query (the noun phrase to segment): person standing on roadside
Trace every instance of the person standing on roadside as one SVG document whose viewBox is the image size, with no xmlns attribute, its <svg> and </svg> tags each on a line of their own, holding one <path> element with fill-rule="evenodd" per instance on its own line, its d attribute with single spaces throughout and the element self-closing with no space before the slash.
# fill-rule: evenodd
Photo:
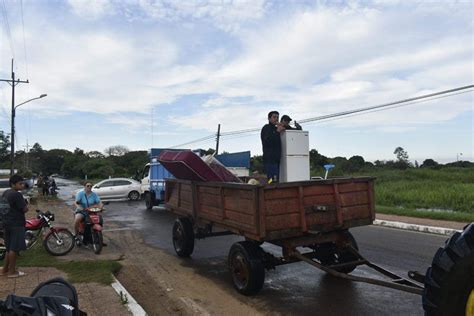
<svg viewBox="0 0 474 316">
<path fill-rule="evenodd" d="M 268 124 L 264 125 L 261 130 L 261 137 L 263 153 L 263 161 L 265 172 L 267 176 L 269 182 L 279 182 L 279 171 L 281 155 L 281 144 L 280 133 L 286 129 L 279 122 L 279 112 L 275 111 L 268 112 Z"/>
<path fill-rule="evenodd" d="M 4 218 L 4 223 L 5 227 L 4 232 L 4 238 L 6 249 L 6 255 L 3 267 L 0 275 L 10 278 L 17 278 L 25 275 L 25 273 L 16 269 L 16 261 L 20 251 L 26 250 L 25 235 L 25 223 L 26 225 L 25 213 L 28 212 L 28 206 L 23 196 L 20 191 L 24 188 L 24 179 L 18 175 L 14 175 L 8 180 L 11 188 L 3 193 L 2 198 L 9 204 L 9 209 Z"/>
</svg>

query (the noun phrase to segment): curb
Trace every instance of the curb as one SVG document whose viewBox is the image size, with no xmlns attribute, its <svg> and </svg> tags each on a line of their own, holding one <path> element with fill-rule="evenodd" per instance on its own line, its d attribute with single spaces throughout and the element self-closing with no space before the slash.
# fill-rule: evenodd
<svg viewBox="0 0 474 316">
<path fill-rule="evenodd" d="M 435 234 L 441 235 L 450 236 L 457 232 L 461 232 L 461 230 L 452 229 L 448 228 L 438 227 L 422 225 L 412 224 L 401 222 L 394 221 L 380 220 L 377 219 L 373 221 L 374 226 L 375 225 L 400 229 L 419 232 Z"/>
<path fill-rule="evenodd" d="M 116 277 L 114 277 L 114 281 L 111 285 L 120 297 L 124 296 L 127 300 L 127 304 L 124 304 L 129 311 L 135 316 L 146 316 L 147 314 L 145 311 L 137 302 L 132 296 L 119 281 Z"/>
</svg>

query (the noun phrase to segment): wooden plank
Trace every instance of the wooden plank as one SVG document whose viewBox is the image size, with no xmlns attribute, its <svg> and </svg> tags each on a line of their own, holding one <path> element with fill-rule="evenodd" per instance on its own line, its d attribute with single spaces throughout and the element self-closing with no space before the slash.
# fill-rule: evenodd
<svg viewBox="0 0 474 316">
<path fill-rule="evenodd" d="M 281 188 L 275 187 L 277 188 L 265 189 L 264 192 L 264 198 L 266 201 L 271 200 L 283 199 L 290 198 L 294 198 L 298 197 L 298 188 L 296 187 Z"/>
<path fill-rule="evenodd" d="M 211 194 L 199 192 L 199 203 L 204 206 L 211 206 L 220 208 L 221 206 L 221 200 L 220 196 L 216 196 Z"/>
<path fill-rule="evenodd" d="M 311 205 L 315 205 L 322 204 L 320 205 L 329 204 L 335 204 L 335 199 L 334 194 L 332 191 L 331 194 L 319 195 L 310 196 L 306 196 L 303 198 L 303 202 L 305 206 Z"/>
<path fill-rule="evenodd" d="M 193 197 L 192 195 L 192 191 L 185 191 L 181 190 L 181 193 L 179 198 L 183 201 L 183 200 L 186 201 L 192 201 Z"/>
<path fill-rule="evenodd" d="M 307 226 L 310 230 L 312 226 L 317 225 L 333 225 L 337 222 L 337 218 L 335 213 L 334 211 L 332 212 L 326 212 L 316 213 L 306 214 L 306 220 Z"/>
<path fill-rule="evenodd" d="M 220 204 L 221 216 L 222 219 L 223 221 L 226 216 L 225 207 L 225 205 L 224 188 L 221 187 L 220 190 L 220 200 L 221 206 Z"/>
<path fill-rule="evenodd" d="M 240 199 L 236 199 L 235 197 L 231 197 L 225 196 L 227 197 L 224 197 L 225 204 L 225 208 L 226 210 L 230 210 L 242 213 L 252 215 L 256 213 L 255 202 L 254 200 Z"/>
<path fill-rule="evenodd" d="M 367 191 L 368 189 L 368 183 L 366 182 L 356 182 L 354 183 L 342 183 L 338 184 L 338 191 L 341 193 L 351 192 L 358 191 Z"/>
<path fill-rule="evenodd" d="M 269 216 L 283 214 L 298 213 L 299 211 L 298 196 L 293 198 L 273 200 L 266 200 L 265 203 L 265 213 Z"/>
<path fill-rule="evenodd" d="M 341 207 L 344 207 L 358 205 L 368 205 L 369 203 L 369 197 L 367 193 L 367 191 L 359 191 L 357 192 L 340 193 L 340 197 Z"/>
<path fill-rule="evenodd" d="M 212 214 L 216 218 L 220 216 L 221 212 L 221 211 L 220 207 L 216 207 L 207 205 L 204 205 L 200 204 L 200 207 L 198 216 L 205 216 L 203 215 L 204 213 L 208 214 Z"/>
<path fill-rule="evenodd" d="M 245 226 L 251 229 L 252 232 L 256 232 L 256 228 L 254 224 L 255 222 L 255 216 L 253 216 L 236 212 L 232 211 L 227 211 L 227 218 L 235 222 L 235 223 L 239 223 L 240 225 Z"/>
<path fill-rule="evenodd" d="M 338 185 L 339 184 L 335 183 L 333 185 L 335 199 L 336 205 L 336 212 L 337 224 L 338 226 L 342 226 L 343 224 L 343 219 L 341 207 L 340 197 L 338 189 Z"/>
<path fill-rule="evenodd" d="M 294 214 L 287 214 L 272 216 L 266 216 L 266 226 L 267 232 L 281 229 L 296 228 L 300 228 L 300 216 L 299 212 Z"/>
<path fill-rule="evenodd" d="M 200 193 L 204 193 L 211 194 L 219 196 L 220 194 L 220 187 L 211 187 L 198 185 L 197 187 L 199 192 Z"/>
<path fill-rule="evenodd" d="M 303 189 L 300 185 L 299 187 L 298 205 L 300 215 L 301 225 L 302 231 L 305 232 L 307 231 L 306 217 L 304 205 L 303 200 Z"/>
<path fill-rule="evenodd" d="M 259 224 L 260 234 L 259 234 L 261 238 L 263 238 L 267 235 L 266 228 L 266 214 L 265 207 L 264 192 L 263 188 L 260 187 L 257 192 L 257 194 L 256 199 L 258 203 Z"/>
<path fill-rule="evenodd" d="M 310 186 L 304 186 L 303 190 L 305 198 L 307 196 L 320 195 L 333 194 L 333 186 L 330 184 L 322 184 L 316 183 Z"/>
<path fill-rule="evenodd" d="M 254 193 L 252 189 L 247 189 L 229 188 L 224 188 L 224 195 L 227 197 L 234 197 L 239 199 L 252 200 L 254 199 Z"/>
<path fill-rule="evenodd" d="M 344 221 L 347 221 L 357 219 L 371 218 L 371 213 L 370 206 L 368 205 L 358 205 L 360 206 L 343 207 L 342 210 Z"/>
</svg>

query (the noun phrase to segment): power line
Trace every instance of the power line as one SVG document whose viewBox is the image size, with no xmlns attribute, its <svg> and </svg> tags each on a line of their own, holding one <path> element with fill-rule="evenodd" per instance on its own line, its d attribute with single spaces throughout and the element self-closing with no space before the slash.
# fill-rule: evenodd
<svg viewBox="0 0 474 316">
<path fill-rule="evenodd" d="M 441 98 L 444 98 L 473 91 L 463 91 L 465 90 L 474 88 L 474 85 L 469 85 L 433 93 L 401 100 L 384 104 L 366 107 L 353 110 L 340 112 L 327 115 L 321 116 L 300 120 L 297 122 L 306 123 L 317 121 L 326 121 L 332 118 L 347 116 L 353 114 L 360 114 L 382 111 L 418 103 L 425 102 Z M 232 131 L 220 133 L 220 137 L 226 137 L 235 135 L 259 132 L 261 128 L 254 128 L 252 129 L 248 129 Z M 181 147 L 187 145 L 201 142 L 215 137 L 215 134 L 205 137 L 172 147 L 171 148 Z"/>
<path fill-rule="evenodd" d="M 11 50 L 12 56 L 14 59 L 14 49 L 13 42 L 11 34 L 10 25 L 9 26 L 8 16 L 5 4 L 5 0 L 3 0 L 2 3 L 2 13 L 4 18 L 4 22 L 7 35 L 8 36 Z"/>
<path fill-rule="evenodd" d="M 23 0 L 20 1 L 21 8 L 21 12 L 22 26 L 23 36 L 24 52 L 25 58 L 26 70 L 27 78 L 29 78 L 28 61 L 26 45 L 25 31 L 24 22 L 23 5 Z"/>
</svg>

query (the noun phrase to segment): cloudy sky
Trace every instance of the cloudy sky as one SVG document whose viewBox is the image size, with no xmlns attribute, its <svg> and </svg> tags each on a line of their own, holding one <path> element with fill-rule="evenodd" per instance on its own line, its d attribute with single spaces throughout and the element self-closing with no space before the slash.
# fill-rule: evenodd
<svg viewBox="0 0 474 316">
<path fill-rule="evenodd" d="M 15 76 L 31 83 L 17 85 L 16 104 L 45 93 L 48 97 L 22 105 L 16 112 L 17 149 L 38 142 L 46 149 L 58 148 L 100 150 L 112 145 L 124 145 L 133 150 L 173 146 L 212 135 L 220 122 L 222 132 L 258 128 L 265 124 L 267 113 L 274 109 L 299 120 L 380 104 L 473 84 L 473 6 L 471 1 L 275 1 L 253 0 L 246 1 L 92 0 L 3 0 L 0 4 L 2 27 L 0 42 L 0 79 L 11 78 L 11 58 L 15 59 Z M 457 156 L 465 160 L 474 160 L 474 91 L 391 109 L 322 122 L 304 123 L 304 128 L 310 132 L 310 147 L 329 157 L 361 155 L 367 160 L 394 159 L 393 150 L 401 145 L 413 160 L 432 158 L 440 162 L 455 161 Z M 254 154 L 262 154 L 258 132 L 221 138 L 220 149 L 231 152 L 249 150 Z M 10 131 L 11 87 L 5 82 L 0 84 L 0 130 Z M 208 140 L 183 147 L 202 148 L 215 147 L 215 140 Z"/>
</svg>

